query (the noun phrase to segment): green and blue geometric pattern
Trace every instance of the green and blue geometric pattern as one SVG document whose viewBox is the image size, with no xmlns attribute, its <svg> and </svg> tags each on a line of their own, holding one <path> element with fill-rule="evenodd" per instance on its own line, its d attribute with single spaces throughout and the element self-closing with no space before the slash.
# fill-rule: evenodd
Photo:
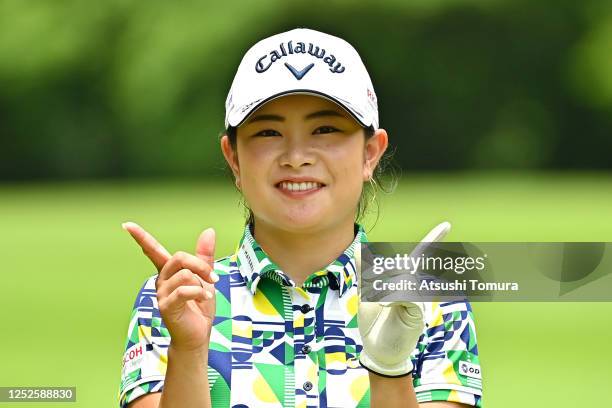
<svg viewBox="0 0 612 408">
<path fill-rule="evenodd" d="M 220 278 L 216 285 L 216 313 L 211 334 L 208 361 L 208 376 L 212 404 L 214 408 L 344 407 L 370 407 L 369 373 L 357 362 L 362 345 L 357 323 L 358 300 L 354 253 L 356 246 L 368 240 L 363 227 L 355 223 L 355 239 L 339 257 L 324 269 L 311 274 L 300 288 L 276 266 L 254 239 L 251 225 L 247 226 L 234 254 L 215 261 L 215 270 Z M 412 357 L 414 365 L 413 379 L 418 401 L 453 401 L 481 407 L 482 387 L 474 322 L 471 308 L 468 302 L 425 303 L 426 326 Z M 170 335 L 158 310 L 154 274 L 145 281 L 135 300 L 128 329 L 118 400 L 122 408 L 140 396 L 163 389 Z"/>
</svg>

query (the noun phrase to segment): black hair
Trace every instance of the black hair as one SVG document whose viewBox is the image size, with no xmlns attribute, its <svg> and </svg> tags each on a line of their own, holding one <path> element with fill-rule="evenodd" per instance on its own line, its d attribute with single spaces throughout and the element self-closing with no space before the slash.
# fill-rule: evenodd
<svg viewBox="0 0 612 408">
<path fill-rule="evenodd" d="M 380 207 L 377 194 L 379 190 L 387 194 L 392 192 L 397 185 L 398 178 L 397 173 L 398 168 L 392 160 L 394 152 L 388 149 L 381 158 L 372 175 L 371 181 L 364 184 L 360 200 L 358 206 L 357 214 L 355 222 L 361 222 L 371 209 L 372 202 L 376 205 L 376 219 L 372 228 L 377 222 L 379 217 Z M 230 126 L 222 132 L 220 136 L 227 135 L 233 151 L 236 152 L 237 142 L 237 127 Z M 255 220 L 252 212 L 246 204 L 243 196 L 241 196 L 241 204 L 245 211 L 246 219 L 245 223 L 250 224 Z M 373 126 L 363 127 L 365 140 L 369 140 L 375 133 L 375 130 Z M 229 171 L 229 176 L 233 179 L 233 174 L 229 166 L 225 166 Z"/>
</svg>

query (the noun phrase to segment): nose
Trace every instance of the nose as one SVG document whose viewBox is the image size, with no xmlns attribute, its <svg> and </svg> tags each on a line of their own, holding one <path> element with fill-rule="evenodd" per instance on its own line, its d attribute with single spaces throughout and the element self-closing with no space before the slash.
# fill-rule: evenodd
<svg viewBox="0 0 612 408">
<path fill-rule="evenodd" d="M 303 166 L 312 165 L 315 163 L 316 159 L 314 152 L 307 142 L 303 140 L 295 140 L 299 138 L 287 138 L 283 152 L 280 157 L 280 166 L 287 167 L 299 168 Z"/>
</svg>

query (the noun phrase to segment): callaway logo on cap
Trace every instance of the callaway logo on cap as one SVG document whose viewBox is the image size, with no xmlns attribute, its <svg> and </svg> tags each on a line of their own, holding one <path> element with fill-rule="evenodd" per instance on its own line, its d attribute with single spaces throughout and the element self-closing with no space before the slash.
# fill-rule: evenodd
<svg viewBox="0 0 612 408">
<path fill-rule="evenodd" d="M 271 100 L 289 94 L 311 94 L 324 97 L 340 105 L 364 126 L 378 128 L 378 109 L 376 96 L 368 73 L 357 51 L 343 39 L 311 29 L 298 28 L 263 39 L 250 48 L 244 56 L 238 68 L 226 101 L 225 127 L 240 126 L 258 107 Z"/>
</svg>

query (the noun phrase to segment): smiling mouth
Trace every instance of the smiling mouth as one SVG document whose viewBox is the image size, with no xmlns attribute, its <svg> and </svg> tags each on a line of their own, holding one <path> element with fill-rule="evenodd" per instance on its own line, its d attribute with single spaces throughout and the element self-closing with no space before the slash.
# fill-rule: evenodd
<svg viewBox="0 0 612 408">
<path fill-rule="evenodd" d="M 325 184 L 316 182 L 295 182 L 283 181 L 276 184 L 277 188 L 284 192 L 291 193 L 303 193 L 315 191 L 325 187 Z"/>
</svg>

